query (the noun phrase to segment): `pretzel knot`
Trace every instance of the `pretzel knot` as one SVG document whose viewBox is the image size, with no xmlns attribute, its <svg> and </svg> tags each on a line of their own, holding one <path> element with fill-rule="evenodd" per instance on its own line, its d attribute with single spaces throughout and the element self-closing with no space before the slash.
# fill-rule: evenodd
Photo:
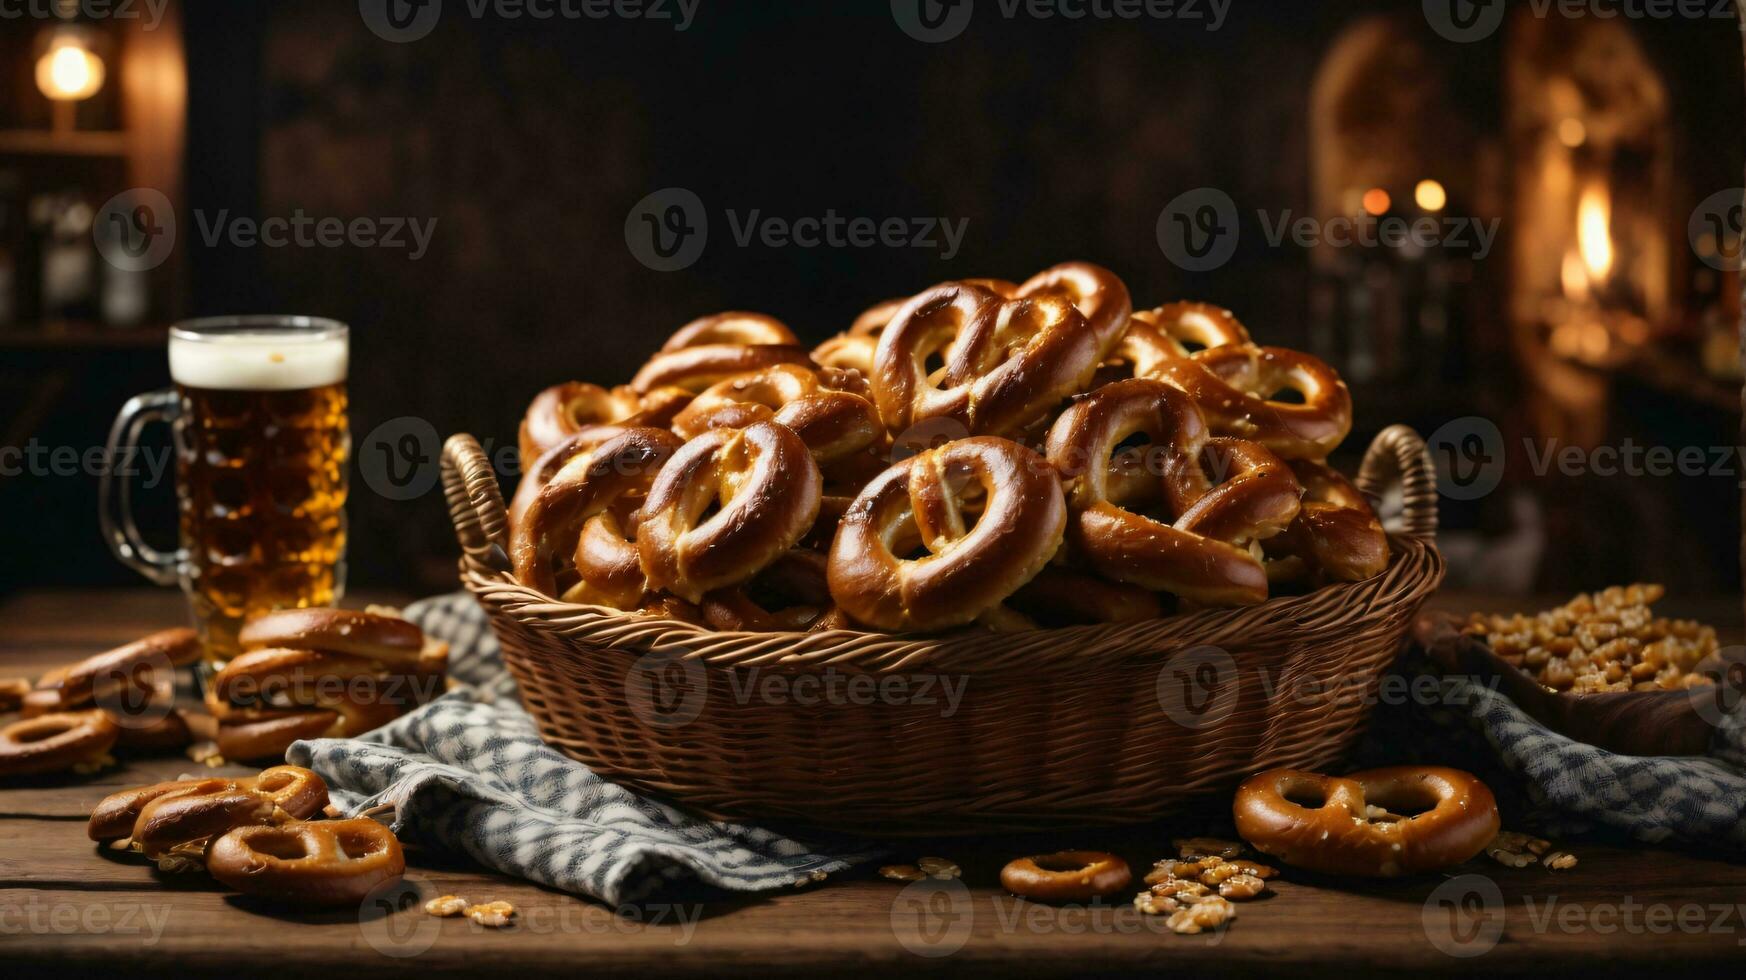
<svg viewBox="0 0 1746 980">
<path fill-rule="evenodd" d="M 1075 402 L 1053 425 L 1048 440 L 1049 461 L 1068 479 L 1069 539 L 1076 553 L 1104 576 L 1213 605 L 1255 604 L 1267 597 L 1266 571 L 1248 549 L 1251 543 L 1280 533 L 1296 515 L 1301 490 L 1284 464 L 1262 447 L 1239 440 L 1210 439 L 1203 419 L 1187 395 L 1159 381 L 1131 379 L 1110 384 Z M 1136 435 L 1150 440 L 1142 448 L 1123 451 L 1115 466 L 1154 480 L 1157 496 L 1111 497 L 1127 480 L 1112 479 L 1112 457 L 1118 446 Z M 1163 517 L 1149 516 L 1159 504 Z M 1220 480 L 1208 477 L 1208 463 Z"/>
<path fill-rule="evenodd" d="M 1361 493 L 1342 474 L 1324 464 L 1298 459 L 1289 465 L 1306 492 L 1299 515 L 1280 536 L 1267 543 L 1269 555 L 1283 556 L 1268 565 L 1269 577 L 1276 580 L 1312 578 L 1359 582 L 1380 573 L 1388 564 L 1389 552 L 1385 530 Z"/>
<path fill-rule="evenodd" d="M 860 395 L 828 387 L 818 373 L 796 365 L 783 364 L 723 381 L 699 394 L 693 402 L 673 419 L 673 430 L 687 439 L 714 428 L 742 428 L 758 421 L 777 421 L 795 431 L 822 466 L 868 449 L 883 438 L 885 432 L 874 405 Z"/>
<path fill-rule="evenodd" d="M 321 811 L 329 801 L 325 782 L 310 770 L 292 766 L 276 766 L 249 778 L 184 779 L 131 789 L 108 796 L 93 809 L 87 826 L 88 836 L 97 842 L 131 838 L 147 856 L 153 857 L 246 824 L 308 818 Z"/>
<path fill-rule="evenodd" d="M 691 393 L 678 387 L 657 387 L 641 395 L 626 385 L 609 390 L 596 385 L 571 381 L 542 390 L 531 402 L 521 424 L 519 444 L 521 465 L 526 472 L 549 451 L 578 437 L 598 442 L 629 426 L 665 427 L 690 400 Z"/>
<path fill-rule="evenodd" d="M 1059 479 L 1043 459 L 1019 444 L 996 437 L 972 437 L 917 454 L 886 469 L 863 489 L 844 516 L 830 552 L 828 575 L 832 598 L 853 619 L 889 630 L 932 629 L 968 623 L 999 604 L 1038 573 L 1059 548 L 1067 519 Z"/>
<path fill-rule="evenodd" d="M 1281 348 L 1228 345 L 1201 350 L 1188 359 L 1171 359 L 1158 366 L 1158 376 L 1191 395 L 1216 433 L 1254 440 L 1286 459 L 1323 459 L 1338 446 L 1352 427 L 1352 401 L 1347 387 L 1331 367 L 1309 355 Z M 1302 397 L 1302 404 L 1274 400 L 1274 394 L 1291 390 Z"/>
<path fill-rule="evenodd" d="M 1500 823 L 1494 796 L 1484 783 L 1464 771 L 1441 767 L 1398 766 L 1361 772 L 1342 778 L 1290 769 L 1275 769 L 1252 776 L 1239 787 L 1232 805 L 1237 831 L 1257 849 L 1299 867 L 1327 873 L 1387 877 L 1436 871 L 1473 858 L 1496 834 Z M 1387 816 L 1374 820 L 1372 808 L 1380 807 Z"/>
<path fill-rule="evenodd" d="M 14 722 L 0 729 L 0 778 L 61 772 L 80 764 L 93 763 L 103 758 L 120 736 L 119 726 L 101 709 L 50 713 Z"/>
<path fill-rule="evenodd" d="M 700 318 L 679 329 L 634 376 L 630 388 L 644 394 L 665 386 L 675 386 L 690 392 L 699 392 L 729 377 L 781 363 L 812 365 L 808 353 L 789 328 L 773 318 L 756 313 L 728 312 Z"/>
<path fill-rule="evenodd" d="M 634 608 L 647 588 L 636 545 L 630 539 L 636 531 L 625 527 L 665 464 L 682 445 L 678 438 L 663 430 L 637 427 L 605 441 L 566 464 L 531 500 L 513 529 L 510 552 L 516 575 L 525 584 L 551 596 L 621 608 Z M 566 589 L 558 588 L 559 563 L 566 561 L 578 582 Z"/>
<path fill-rule="evenodd" d="M 1018 288 L 1015 295 L 1022 298 L 1053 291 L 1065 295 L 1084 317 L 1097 345 L 1100 359 L 1115 349 L 1128 329 L 1132 310 L 1131 297 L 1125 284 L 1110 270 L 1088 262 L 1074 261 L 1059 264 L 1036 274 Z"/>
<path fill-rule="evenodd" d="M 912 298 L 886 329 L 879 343 L 872 384 L 879 411 L 889 431 L 900 432 L 928 418 L 949 418 L 974 435 L 1010 435 L 1041 419 L 1056 405 L 1088 384 L 1101 358 L 1098 336 L 1064 290 L 1044 289 L 1031 296 L 1006 299 L 979 284 L 958 281 L 934 287 Z M 944 362 L 937 370 L 929 365 L 935 356 Z"/>
<path fill-rule="evenodd" d="M 364 817 L 348 820 L 294 823 L 277 826 L 252 826 L 235 829 L 214 841 L 207 854 L 207 868 L 214 878 L 238 891 L 315 905 L 356 905 L 381 884 L 401 878 L 406 867 L 401 844 L 385 826 Z"/>
<path fill-rule="evenodd" d="M 694 603 L 706 592 L 745 582 L 793 546 L 813 524 L 820 507 L 822 476 L 804 441 L 786 425 L 762 420 L 740 429 L 712 429 L 685 443 L 660 471 L 648 492 L 637 529 L 637 545 L 649 590 L 668 590 Z"/>
</svg>

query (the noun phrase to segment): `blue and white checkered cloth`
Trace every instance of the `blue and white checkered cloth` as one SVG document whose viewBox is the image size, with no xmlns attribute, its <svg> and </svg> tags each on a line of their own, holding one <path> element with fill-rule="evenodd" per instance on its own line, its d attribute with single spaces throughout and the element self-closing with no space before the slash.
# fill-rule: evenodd
<svg viewBox="0 0 1746 980">
<path fill-rule="evenodd" d="M 333 802 L 351 815 L 384 803 L 395 806 L 394 831 L 410 841 L 466 855 L 495 870 L 616 905 L 647 900 L 674 883 L 691 880 L 733 891 L 757 892 L 803 885 L 879 856 L 873 845 L 845 839 L 803 841 L 753 826 L 704 820 L 622 788 L 545 745 L 514 695 L 514 685 L 499 659 L 498 646 L 476 601 L 464 593 L 429 599 L 407 608 L 406 616 L 451 645 L 451 676 L 464 685 L 386 726 L 359 738 L 300 741 L 290 748 L 287 761 L 315 770 L 327 781 Z"/>
</svg>

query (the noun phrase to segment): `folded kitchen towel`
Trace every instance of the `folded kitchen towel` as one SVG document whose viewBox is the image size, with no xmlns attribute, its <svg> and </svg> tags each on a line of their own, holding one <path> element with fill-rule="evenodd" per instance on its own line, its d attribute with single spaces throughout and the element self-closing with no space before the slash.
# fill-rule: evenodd
<svg viewBox="0 0 1746 980">
<path fill-rule="evenodd" d="M 495 870 L 616 905 L 648 900 L 675 882 L 698 881 L 732 891 L 756 892 L 802 885 L 877 857 L 880 850 L 865 842 L 841 838 L 801 840 L 758 827 L 702 819 L 620 787 L 545 745 L 517 698 L 481 609 L 471 597 L 462 593 L 416 602 L 405 614 L 429 634 L 451 643 L 451 676 L 463 686 L 361 738 L 305 740 L 291 747 L 287 761 L 316 770 L 328 783 L 333 801 L 351 815 L 384 803 L 395 806 L 394 830 L 407 840 L 465 854 Z"/>
</svg>

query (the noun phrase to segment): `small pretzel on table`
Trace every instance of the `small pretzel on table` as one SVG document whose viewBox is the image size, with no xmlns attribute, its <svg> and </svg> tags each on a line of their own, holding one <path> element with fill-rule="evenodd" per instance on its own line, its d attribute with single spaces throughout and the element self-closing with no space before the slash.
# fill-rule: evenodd
<svg viewBox="0 0 1746 980">
<path fill-rule="evenodd" d="M 61 708 L 77 708 L 108 695 L 121 684 L 139 684 L 143 687 L 162 682 L 160 678 L 145 679 L 159 670 L 169 671 L 192 663 L 199 659 L 201 648 L 196 632 L 187 628 L 174 628 L 153 633 L 141 639 L 85 659 L 51 675 L 46 675 L 39 687 L 55 690 Z"/>
<path fill-rule="evenodd" d="M 953 281 L 922 292 L 907 302 L 880 339 L 872 382 L 876 402 L 887 429 L 898 434 L 927 419 L 942 418 L 960 423 L 969 434 L 1012 436 L 1045 417 L 1057 404 L 1088 386 L 1102 358 L 1099 338 L 1064 290 L 1046 289 L 1031 296 L 1007 299 L 975 283 Z M 945 365 L 936 371 L 928 366 L 935 355 L 942 357 Z"/>
<path fill-rule="evenodd" d="M 1132 877 L 1129 865 L 1119 856 L 1103 852 L 1087 851 L 1063 851 L 1057 853 L 1019 858 L 1006 864 L 999 875 L 1002 886 L 1017 896 L 1044 902 L 1087 902 L 1118 893 L 1130 886 Z"/>
<path fill-rule="evenodd" d="M 1302 579 L 1345 581 L 1361 581 L 1380 573 L 1388 564 L 1389 550 L 1385 531 L 1364 497 L 1342 474 L 1324 464 L 1306 460 L 1293 461 L 1290 467 L 1306 491 L 1300 512 L 1284 533 L 1265 544 L 1269 557 L 1268 569 L 1270 580 L 1283 581 Z"/>
<path fill-rule="evenodd" d="M 1332 874 L 1385 877 L 1431 872 L 1459 864 L 1477 855 L 1497 833 L 1500 823 L 1494 796 L 1487 786 L 1471 774 L 1446 767 L 1400 766 L 1358 772 L 1343 778 L 1289 769 L 1275 769 L 1252 776 L 1239 787 L 1232 806 L 1238 833 L 1259 850 L 1300 868 Z M 1414 815 L 1375 820 L 1368 816 L 1372 807 Z"/>
<path fill-rule="evenodd" d="M 13 722 L 0 729 L 0 778 L 61 772 L 102 759 L 115 744 L 120 734 L 119 727 L 103 710 L 49 713 Z"/>
<path fill-rule="evenodd" d="M 364 611 L 323 608 L 277 610 L 249 620 L 239 632 L 239 642 L 246 651 L 272 647 L 302 649 L 374 659 L 395 672 L 420 673 L 440 672 L 447 664 L 447 644 L 427 637 L 417 625 L 400 617 Z"/>
<path fill-rule="evenodd" d="M 806 445 L 791 428 L 766 420 L 740 429 L 712 429 L 687 442 L 660 470 L 648 492 L 636 534 L 641 563 L 651 591 L 665 590 L 697 603 L 706 592 L 746 582 L 796 544 L 813 525 L 819 510 L 823 478 Z"/>
<path fill-rule="evenodd" d="M 1016 443 L 995 437 L 972 437 L 917 454 L 888 468 L 866 486 L 844 517 L 830 552 L 828 571 L 831 596 L 855 620 L 890 630 L 934 629 L 966 624 L 994 607 L 1032 578 L 1058 550 L 1067 518 L 1059 479 L 1043 459 Z M 979 495 L 980 514 L 971 528 L 965 519 L 971 497 Z M 929 553 L 914 559 L 906 557 L 919 546 Z"/>
<path fill-rule="evenodd" d="M 311 905 L 357 905 L 379 885 L 399 879 L 405 871 L 404 853 L 393 833 L 372 819 L 356 818 L 346 820 L 293 823 L 276 826 L 251 826 L 234 829 L 211 843 L 207 856 L 207 870 L 220 882 L 244 893 Z"/>
<path fill-rule="evenodd" d="M 1267 576 L 1259 561 L 1243 547 L 1182 528 L 1171 522 L 1113 502 L 1110 459 L 1117 446 L 1136 434 L 1147 436 L 1143 469 L 1159 483 L 1171 513 L 1206 496 L 1211 485 L 1201 463 L 1209 439 L 1204 421 L 1187 395 L 1159 381 L 1131 379 L 1108 384 L 1070 406 L 1051 428 L 1048 445 L 1049 460 L 1066 478 L 1071 517 L 1067 534 L 1074 553 L 1105 577 L 1211 605 L 1242 605 L 1263 602 L 1267 596 Z M 1209 520 L 1215 515 L 1204 511 L 1201 518 Z"/>
<path fill-rule="evenodd" d="M 1099 349 L 1099 359 L 1106 357 L 1116 348 L 1129 326 L 1132 304 L 1127 286 L 1110 270 L 1089 262 L 1073 261 L 1056 265 L 1034 275 L 1018 288 L 1015 295 L 1021 299 L 1053 290 L 1066 295 L 1084 317 Z"/>
<path fill-rule="evenodd" d="M 248 719 L 220 720 L 215 741 L 221 756 L 231 760 L 254 760 L 283 757 L 291 744 L 299 740 L 338 736 L 341 717 L 336 710 L 266 711 Z"/>
<path fill-rule="evenodd" d="M 92 841 L 104 842 L 131 837 L 143 807 L 159 799 L 176 795 L 200 794 L 205 795 L 223 792 L 236 784 L 234 780 L 216 777 L 204 779 L 188 779 L 169 781 L 119 792 L 105 798 L 92 810 L 87 827 L 88 835 Z"/>
<path fill-rule="evenodd" d="M 714 428 L 741 428 L 759 421 L 776 421 L 796 431 L 822 466 L 868 449 L 883 439 L 885 433 L 876 408 L 870 401 L 856 394 L 827 387 L 816 372 L 797 365 L 782 364 L 726 380 L 704 391 L 673 419 L 673 431 L 688 439 Z"/>
<path fill-rule="evenodd" d="M 1312 356 L 1283 348 L 1230 345 L 1201 350 L 1188 359 L 1173 359 L 1158 366 L 1158 376 L 1188 393 L 1196 402 L 1214 433 L 1254 440 L 1285 459 L 1325 459 L 1345 438 L 1352 425 L 1352 400 L 1346 385 L 1332 368 Z M 1272 396 L 1283 390 L 1293 390 L 1303 397 L 1303 404 L 1275 401 Z"/>
<path fill-rule="evenodd" d="M 639 427 L 609 439 L 566 464 L 535 496 L 513 529 L 510 550 L 516 576 L 522 583 L 553 597 L 633 609 L 648 588 L 637 550 L 615 509 L 622 503 L 634 505 L 644 497 L 662 469 L 682 445 L 679 438 L 663 430 Z M 569 589 L 559 589 L 557 563 L 568 560 L 581 583 Z"/>
</svg>

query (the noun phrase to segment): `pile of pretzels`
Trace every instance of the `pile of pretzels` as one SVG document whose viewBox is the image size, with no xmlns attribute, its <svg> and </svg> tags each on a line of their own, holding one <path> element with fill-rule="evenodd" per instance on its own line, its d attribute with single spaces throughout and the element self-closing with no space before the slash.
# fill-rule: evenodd
<svg viewBox="0 0 1746 980">
<path fill-rule="evenodd" d="M 787 631 L 839 629 L 920 632 L 965 628 L 1012 630 L 1141 619 L 1201 608 L 1261 603 L 1275 592 L 1374 577 L 1390 560 L 1386 535 L 1363 495 L 1324 461 L 1352 428 L 1352 398 L 1336 371 L 1308 354 L 1256 345 L 1231 313 L 1202 303 L 1175 303 L 1136 313 L 1123 281 L 1099 265 L 1069 261 L 1017 283 L 989 278 L 948 282 L 868 309 L 846 331 L 809 350 L 784 323 L 760 314 L 730 311 L 686 324 L 624 387 L 561 383 L 535 397 L 519 429 L 523 477 L 510 506 L 511 560 L 519 582 L 556 599 L 675 619 L 718 630 Z"/>
</svg>

